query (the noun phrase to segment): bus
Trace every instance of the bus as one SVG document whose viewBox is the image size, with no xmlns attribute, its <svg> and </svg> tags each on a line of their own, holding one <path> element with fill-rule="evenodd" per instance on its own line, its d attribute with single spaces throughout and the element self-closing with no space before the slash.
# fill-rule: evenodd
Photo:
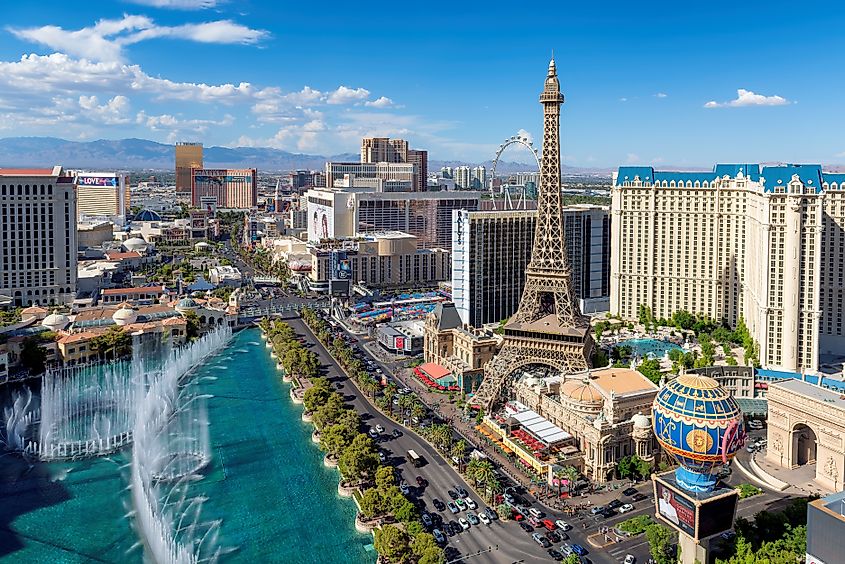
<svg viewBox="0 0 845 564">
<path fill-rule="evenodd" d="M 407 454 L 407 458 L 410 463 L 415 467 L 420 467 L 423 462 L 422 458 L 413 450 L 409 450 Z"/>
</svg>

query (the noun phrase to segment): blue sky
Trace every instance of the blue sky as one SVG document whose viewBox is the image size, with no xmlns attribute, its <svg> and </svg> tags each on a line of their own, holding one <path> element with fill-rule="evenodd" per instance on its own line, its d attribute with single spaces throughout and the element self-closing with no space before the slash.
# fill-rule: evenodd
<svg viewBox="0 0 845 564">
<path fill-rule="evenodd" d="M 47 135 L 77 140 L 138 137 L 167 142 L 190 140 L 212 145 L 270 146 L 296 152 L 331 154 L 356 151 L 364 135 L 404 137 L 436 159 L 489 160 L 502 140 L 522 130 L 539 139 L 542 123 L 538 99 L 550 53 L 554 50 L 566 102 L 563 112 L 562 151 L 567 165 L 613 167 L 623 164 L 708 167 L 717 162 L 775 161 L 845 163 L 845 112 L 841 103 L 845 80 L 841 70 L 845 48 L 845 6 L 840 3 L 714 2 L 693 6 L 683 2 L 391 2 L 358 13 L 356 3 L 195 0 L 141 0 L 114 2 L 43 0 L 39 2 L 3 2 L 0 13 L 0 136 Z M 514 149 L 505 159 L 528 161 L 528 154 Z"/>
</svg>

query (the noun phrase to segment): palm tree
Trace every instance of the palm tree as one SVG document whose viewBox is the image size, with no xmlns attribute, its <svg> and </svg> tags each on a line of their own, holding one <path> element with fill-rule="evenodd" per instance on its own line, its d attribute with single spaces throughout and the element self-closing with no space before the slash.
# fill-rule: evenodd
<svg viewBox="0 0 845 564">
<path fill-rule="evenodd" d="M 568 465 L 562 468 L 563 475 L 568 481 L 568 493 L 571 494 L 575 481 L 580 477 L 580 472 L 574 466 Z"/>
<path fill-rule="evenodd" d="M 465 455 L 467 446 L 466 445 L 466 440 L 460 439 L 453 444 L 449 455 L 462 461 Z"/>
<path fill-rule="evenodd" d="M 391 382 L 384 389 L 384 396 L 387 401 L 387 403 L 391 416 L 393 411 L 393 401 L 397 394 L 397 387 L 395 383 Z"/>
<path fill-rule="evenodd" d="M 476 472 L 477 472 L 479 461 L 478 459 L 473 459 L 467 464 L 465 473 L 468 478 L 472 479 L 475 485 L 478 486 L 478 481 Z"/>
<path fill-rule="evenodd" d="M 412 417 L 417 419 L 418 421 L 422 419 L 426 412 L 425 406 L 418 400 L 415 397 L 411 406 L 411 413 Z"/>
<path fill-rule="evenodd" d="M 474 476 L 477 483 L 486 487 L 489 487 L 490 482 L 496 477 L 495 469 L 492 463 L 489 460 L 483 459 L 478 461 L 474 471 Z"/>
</svg>

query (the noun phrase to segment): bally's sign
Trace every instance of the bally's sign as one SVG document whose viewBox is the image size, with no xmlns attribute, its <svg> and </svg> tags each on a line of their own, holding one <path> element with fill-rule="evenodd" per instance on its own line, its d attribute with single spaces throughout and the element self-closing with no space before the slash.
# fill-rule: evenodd
<svg viewBox="0 0 845 564">
<path fill-rule="evenodd" d="M 116 177 L 103 177 L 81 176 L 77 178 L 77 184 L 81 186 L 114 187 L 118 186 Z"/>
</svg>

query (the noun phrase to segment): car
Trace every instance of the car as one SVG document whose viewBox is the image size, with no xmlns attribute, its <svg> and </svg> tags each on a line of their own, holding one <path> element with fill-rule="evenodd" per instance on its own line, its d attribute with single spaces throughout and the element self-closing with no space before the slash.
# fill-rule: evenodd
<svg viewBox="0 0 845 564">
<path fill-rule="evenodd" d="M 433 529 L 432 533 L 437 543 L 442 544 L 446 543 L 446 539 L 443 533 L 438 529 Z"/>
<path fill-rule="evenodd" d="M 498 513 L 493 509 L 489 507 L 486 507 L 484 511 L 491 520 L 497 520 L 499 517 Z"/>
<path fill-rule="evenodd" d="M 747 452 L 752 453 L 754 453 L 757 449 L 756 445 L 752 444 L 751 444 L 746 447 Z"/>
<path fill-rule="evenodd" d="M 547 518 L 542 520 L 542 523 L 545 528 L 550 531 L 554 530 L 556 527 L 555 523 L 550 519 Z"/>
<path fill-rule="evenodd" d="M 640 493 L 638 493 L 632 497 L 632 501 L 638 502 L 647 499 L 647 495 Z"/>
<path fill-rule="evenodd" d="M 563 560 L 564 556 L 559 552 L 553 548 L 550 548 L 547 552 L 551 559 L 558 562 L 562 560 Z"/>
<path fill-rule="evenodd" d="M 621 514 L 626 513 L 633 510 L 634 508 L 632 504 L 628 503 L 622 505 L 619 509 L 619 513 Z"/>
<path fill-rule="evenodd" d="M 387 458 L 383 451 L 379 451 L 378 454 L 379 458 L 381 462 L 385 462 Z"/>
<path fill-rule="evenodd" d="M 424 526 L 428 528 L 433 526 L 433 522 L 430 515 L 426 512 L 421 513 L 421 519 L 423 523 Z"/>
<path fill-rule="evenodd" d="M 434 498 L 432 502 L 434 506 L 437 510 L 442 512 L 446 509 L 446 505 L 440 500 L 438 498 Z"/>
<path fill-rule="evenodd" d="M 402 395 L 403 394 L 409 394 L 411 393 L 411 389 L 406 387 L 401 390 Z"/>
<path fill-rule="evenodd" d="M 457 498 L 454 503 L 458 506 L 459 510 L 463 511 L 467 510 L 467 506 L 465 502 L 462 498 Z"/>
<path fill-rule="evenodd" d="M 561 538 L 559 533 L 555 531 L 546 531 L 545 536 L 550 542 L 555 543 L 559 542 L 564 539 Z"/>
<path fill-rule="evenodd" d="M 524 521 L 519 521 L 519 524 L 521 528 L 527 532 L 532 532 L 534 531 L 534 527 Z"/>
<path fill-rule="evenodd" d="M 385 431 L 384 427 L 379 424 L 377 424 L 375 428 L 378 433 L 380 434 L 384 432 Z"/>
<path fill-rule="evenodd" d="M 462 498 L 468 498 L 469 494 L 467 490 L 461 486 L 456 486 L 455 488 Z"/>
<path fill-rule="evenodd" d="M 635 564 L 636 560 L 636 559 L 633 555 L 629 554 L 627 554 L 624 559 L 623 564 Z"/>
<path fill-rule="evenodd" d="M 514 504 L 515 502 L 515 498 L 510 493 L 506 493 L 503 496 L 504 501 L 509 504 Z"/>
<path fill-rule="evenodd" d="M 568 543 L 563 543 L 559 548 L 560 552 L 565 556 L 569 556 L 569 555 L 574 553 L 573 549 L 571 547 Z"/>
<path fill-rule="evenodd" d="M 607 504 L 607 508 L 612 509 L 616 509 L 622 506 L 623 502 L 617 499 L 611 501 Z"/>
<path fill-rule="evenodd" d="M 402 432 L 397 429 L 394 429 L 392 432 L 392 436 L 395 438 L 402 436 Z"/>
<path fill-rule="evenodd" d="M 733 530 L 729 530 L 724 532 L 719 536 L 723 539 L 728 541 L 731 540 L 736 537 L 736 533 Z"/>
<path fill-rule="evenodd" d="M 448 490 L 447 493 L 452 500 L 456 500 L 459 497 L 457 493 L 453 490 Z"/>
<path fill-rule="evenodd" d="M 370 428 L 368 432 L 368 434 L 371 438 L 376 439 L 379 437 L 379 433 L 373 428 Z"/>
<path fill-rule="evenodd" d="M 572 544 L 571 547 L 573 551 L 574 552 L 579 556 L 583 556 L 587 554 L 587 550 L 582 547 L 581 545 L 577 544 Z"/>
<path fill-rule="evenodd" d="M 532 537 L 537 544 L 539 544 L 545 548 L 549 548 L 551 545 L 547 539 L 539 534 L 540 533 L 534 533 L 533 532 Z"/>
<path fill-rule="evenodd" d="M 467 518 L 472 525 L 478 525 L 480 521 L 477 515 L 473 512 L 468 512 L 467 514 Z"/>
<path fill-rule="evenodd" d="M 610 508 L 606 508 L 599 514 L 606 519 L 612 517 L 616 515 L 616 511 Z"/>
<path fill-rule="evenodd" d="M 407 495 L 410 493 L 410 489 L 408 484 L 404 481 L 402 481 L 399 486 L 401 491 L 403 495 Z"/>
<path fill-rule="evenodd" d="M 451 526 L 451 522 L 445 522 L 443 525 L 443 533 L 444 533 L 449 537 L 454 536 L 455 532 L 452 528 Z M 457 530 L 460 530 L 459 526 Z"/>
<path fill-rule="evenodd" d="M 527 510 L 530 514 L 538 519 L 542 518 L 545 514 L 543 512 L 535 508 L 532 507 Z"/>
<path fill-rule="evenodd" d="M 486 525 L 490 525 L 491 521 L 489 517 L 484 511 L 478 513 L 478 518 L 480 521 Z"/>
<path fill-rule="evenodd" d="M 555 521 L 556 526 L 561 530 L 563 531 L 567 531 L 571 529 L 572 527 L 571 525 L 564 521 L 559 519 Z"/>
<path fill-rule="evenodd" d="M 476 510 L 478 507 L 475 501 L 468 497 L 465 500 L 469 509 L 472 510 Z"/>
<path fill-rule="evenodd" d="M 418 486 L 421 487 L 426 487 L 428 483 L 426 479 L 420 476 L 417 476 L 415 480 Z"/>
<path fill-rule="evenodd" d="M 539 527 L 541 526 L 540 521 L 536 518 L 532 516 L 529 516 L 527 520 L 531 525 L 535 527 Z"/>
<path fill-rule="evenodd" d="M 459 511 L 459 509 L 453 501 L 447 502 L 447 506 L 449 510 L 452 514 L 457 514 Z"/>
<path fill-rule="evenodd" d="M 592 507 L 590 510 L 590 514 L 595 515 L 599 514 L 605 510 L 605 506 L 597 506 L 599 505 Z"/>
<path fill-rule="evenodd" d="M 467 520 L 467 519 L 463 517 L 459 519 L 459 523 L 462 529 L 463 530 L 467 530 L 470 528 L 470 524 Z"/>
<path fill-rule="evenodd" d="M 633 496 L 637 494 L 638 493 L 636 489 L 632 487 L 630 487 L 622 491 L 622 493 L 626 496 Z"/>
</svg>

